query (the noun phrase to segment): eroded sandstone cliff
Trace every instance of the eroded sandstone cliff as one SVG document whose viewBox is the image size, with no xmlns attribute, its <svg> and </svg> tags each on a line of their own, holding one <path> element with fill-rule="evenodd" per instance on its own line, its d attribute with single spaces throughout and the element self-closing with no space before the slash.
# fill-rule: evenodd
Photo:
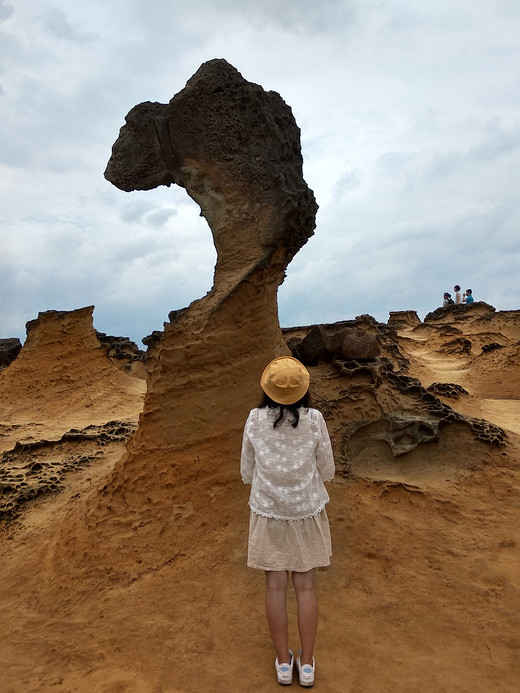
<svg viewBox="0 0 520 693">
<path fill-rule="evenodd" d="M 127 440 L 136 427 L 146 387 L 144 381 L 120 370 L 102 346 L 93 327 L 93 306 L 71 311 L 45 311 L 27 324 L 27 339 L 16 359 L 0 373 L 0 521 L 16 516 L 28 501 L 63 488 L 63 478 L 69 472 L 94 462 L 99 465 L 109 452 L 122 454 Z"/>
</svg>

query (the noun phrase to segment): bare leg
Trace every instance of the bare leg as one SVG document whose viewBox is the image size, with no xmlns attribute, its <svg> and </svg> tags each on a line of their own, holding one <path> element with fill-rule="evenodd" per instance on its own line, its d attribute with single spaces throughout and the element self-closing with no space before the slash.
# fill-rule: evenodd
<svg viewBox="0 0 520 693">
<path fill-rule="evenodd" d="M 292 572 L 292 578 L 297 600 L 297 608 L 298 626 L 300 637 L 302 650 L 300 658 L 301 665 L 312 664 L 314 647 L 316 637 L 318 622 L 318 603 L 316 587 L 316 568 L 306 572 Z"/>
<path fill-rule="evenodd" d="M 290 662 L 290 656 L 288 648 L 288 623 L 286 603 L 286 599 L 288 583 L 288 571 L 265 571 L 266 581 L 266 593 L 265 598 L 266 610 L 266 614 L 270 632 L 276 652 L 279 664 Z"/>
</svg>

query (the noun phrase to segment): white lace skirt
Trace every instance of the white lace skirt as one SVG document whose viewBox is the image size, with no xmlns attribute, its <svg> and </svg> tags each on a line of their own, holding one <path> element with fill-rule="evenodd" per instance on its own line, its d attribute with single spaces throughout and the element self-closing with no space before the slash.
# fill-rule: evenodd
<svg viewBox="0 0 520 693">
<path fill-rule="evenodd" d="M 325 508 L 320 513 L 310 518 L 288 521 L 264 517 L 251 511 L 250 516 L 247 566 L 254 568 L 271 571 L 281 571 L 286 570 L 300 572 L 305 572 L 313 568 L 330 565 L 330 557 L 332 553 L 330 531 L 328 519 Z"/>
</svg>

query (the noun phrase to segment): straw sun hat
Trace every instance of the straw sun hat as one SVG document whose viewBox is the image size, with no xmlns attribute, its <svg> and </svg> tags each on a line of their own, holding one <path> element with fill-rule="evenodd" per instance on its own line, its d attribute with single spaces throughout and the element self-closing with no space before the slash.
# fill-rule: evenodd
<svg viewBox="0 0 520 693">
<path fill-rule="evenodd" d="M 307 370 L 300 361 L 292 357 L 282 356 L 275 359 L 268 364 L 261 377 L 261 386 L 264 392 L 274 401 L 280 404 L 287 405 L 293 404 L 302 398 L 309 388 L 310 376 Z"/>
</svg>

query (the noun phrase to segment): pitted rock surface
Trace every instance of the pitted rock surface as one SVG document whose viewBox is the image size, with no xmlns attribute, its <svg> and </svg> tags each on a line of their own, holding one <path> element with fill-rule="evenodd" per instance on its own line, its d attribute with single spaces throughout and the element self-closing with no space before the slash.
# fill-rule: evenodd
<svg viewBox="0 0 520 693">
<path fill-rule="evenodd" d="M 469 393 L 461 386 L 457 384 L 453 383 L 434 383 L 426 388 L 428 392 L 445 397 L 454 399 L 458 399 L 462 395 L 468 395 Z"/>
<path fill-rule="evenodd" d="M 102 425 L 90 425 L 82 429 L 71 429 L 56 440 L 44 440 L 28 443 L 18 443 L 10 450 L 4 451 L 0 457 L 0 520 L 12 520 L 28 502 L 45 494 L 59 491 L 63 489 L 62 479 L 66 473 L 76 471 L 79 467 L 93 463 L 104 455 L 105 448 L 113 443 L 126 442 L 137 426 L 133 421 L 112 421 Z"/>
<path fill-rule="evenodd" d="M 469 429 L 475 439 L 499 447 L 506 442 L 506 433 L 499 427 L 487 421 L 465 416 L 455 411 L 432 393 L 424 388 L 419 380 L 395 371 L 392 362 L 386 358 L 378 358 L 369 363 L 362 361 L 346 361 L 336 358 L 330 363 L 338 377 L 338 399 L 319 399 L 319 405 L 331 425 L 335 456 L 338 467 L 342 473 L 347 474 L 351 465 L 351 451 L 354 438 L 359 435 L 384 442 L 395 458 L 407 454 L 422 444 L 439 442 L 442 427 L 452 424 L 461 424 Z"/>
</svg>

